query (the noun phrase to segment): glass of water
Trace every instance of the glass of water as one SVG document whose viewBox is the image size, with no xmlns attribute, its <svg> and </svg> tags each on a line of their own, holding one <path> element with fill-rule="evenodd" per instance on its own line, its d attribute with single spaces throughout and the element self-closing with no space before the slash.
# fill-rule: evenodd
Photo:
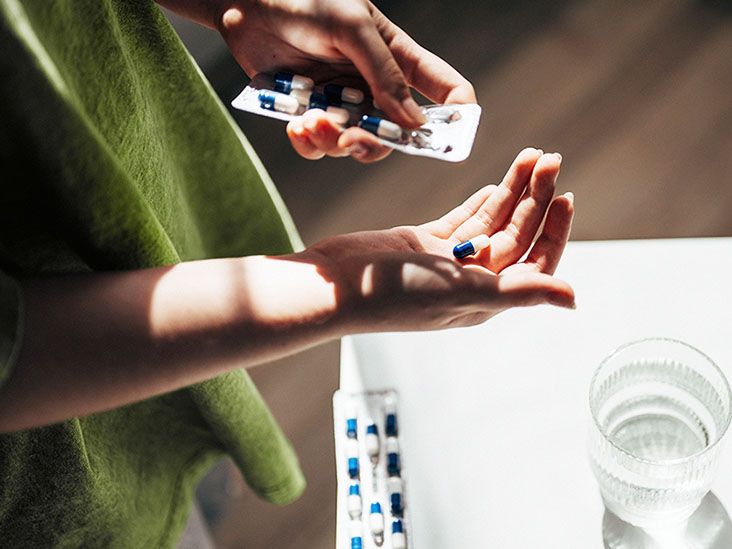
<svg viewBox="0 0 732 549">
<path fill-rule="evenodd" d="M 723 373 L 711 359 L 690 345 L 672 339 L 646 339 L 621 346 L 605 359 L 595 373 L 590 386 L 590 407 L 593 419 L 590 429 L 589 447 L 592 469 L 597 479 L 606 508 L 624 521 L 648 530 L 682 523 L 689 518 L 709 490 L 718 465 L 721 442 L 732 417 L 730 387 Z"/>
</svg>

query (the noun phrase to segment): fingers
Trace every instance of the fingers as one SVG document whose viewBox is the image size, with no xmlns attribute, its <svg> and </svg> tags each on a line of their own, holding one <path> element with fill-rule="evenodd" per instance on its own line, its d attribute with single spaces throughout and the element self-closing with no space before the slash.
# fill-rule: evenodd
<svg viewBox="0 0 732 549">
<path fill-rule="evenodd" d="M 490 196 L 471 217 L 461 224 L 455 231 L 453 237 L 462 242 L 480 234 L 486 234 L 491 235 L 503 227 L 523 193 L 531 178 L 534 167 L 543 153 L 539 149 L 529 148 L 523 150 L 518 154 L 501 183 Z"/>
<path fill-rule="evenodd" d="M 293 147 L 300 155 L 307 159 L 314 160 L 322 158 L 326 155 L 333 157 L 342 157 L 350 155 L 360 162 L 366 163 L 378 161 L 387 156 L 393 150 L 380 143 L 374 135 L 356 126 L 345 130 L 327 113 L 318 109 L 311 109 L 288 123 L 287 133 Z"/>
<path fill-rule="evenodd" d="M 356 160 L 363 163 L 371 163 L 383 159 L 394 150 L 380 143 L 376 136 L 358 127 L 353 127 L 344 131 L 340 137 L 337 145 L 342 149 L 350 152 L 350 155 Z"/>
<path fill-rule="evenodd" d="M 554 274 L 566 246 L 571 230 L 572 221 L 574 214 L 574 197 L 572 193 L 566 193 L 554 199 L 549 209 L 542 233 L 532 248 L 526 260 L 525 264 L 537 271 L 549 274 Z"/>
<path fill-rule="evenodd" d="M 423 224 L 422 227 L 429 232 L 434 235 L 441 238 L 448 238 L 454 233 L 457 228 L 475 214 L 476 212 L 494 192 L 497 187 L 494 183 L 480 189 L 472 195 L 463 203 L 444 215 L 439 219 Z"/>
<path fill-rule="evenodd" d="M 554 194 L 556 181 L 560 170 L 561 157 L 558 153 L 542 155 L 536 163 L 533 170 L 528 187 L 516 206 L 505 227 L 491 238 L 490 265 L 493 270 L 498 272 L 505 267 L 514 263 L 522 257 L 530 247 L 543 220 Z"/>
<path fill-rule="evenodd" d="M 400 28 L 395 25 L 378 10 L 373 7 L 372 14 L 380 33 L 391 51 L 396 61 L 402 70 L 408 83 L 429 99 L 437 103 L 476 103 L 477 99 L 472 85 L 456 70 L 446 62 L 436 55 L 422 47 Z"/>
<path fill-rule="evenodd" d="M 417 128 L 425 122 L 425 116 L 412 97 L 403 73 L 376 27 L 374 20 L 370 18 L 354 18 L 353 23 L 343 25 L 336 37 L 335 43 L 339 50 L 353 62 L 368 84 L 376 101 L 391 120 L 406 128 Z"/>
<path fill-rule="evenodd" d="M 542 304 L 549 304 L 572 309 L 576 308 L 574 292 L 571 286 L 567 283 L 544 273 L 520 273 L 522 274 L 502 275 L 498 277 L 498 291 L 499 301 L 505 308 L 530 306 Z"/>
</svg>

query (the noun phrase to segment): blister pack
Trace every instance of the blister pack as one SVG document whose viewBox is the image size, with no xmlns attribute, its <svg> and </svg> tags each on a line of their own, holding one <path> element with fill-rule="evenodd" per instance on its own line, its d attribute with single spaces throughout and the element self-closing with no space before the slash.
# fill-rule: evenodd
<svg viewBox="0 0 732 549">
<path fill-rule="evenodd" d="M 405 471 L 401 453 L 398 422 L 397 395 L 394 390 L 357 393 L 336 392 L 333 397 L 335 442 L 337 477 L 337 520 L 336 547 L 346 549 L 413 549 L 410 526 L 408 501 L 406 497 Z"/>
<path fill-rule="evenodd" d="M 282 120 L 289 120 L 311 109 L 322 109 L 334 116 L 343 127 L 358 126 L 375 135 L 384 145 L 408 154 L 435 158 L 452 162 L 464 161 L 470 154 L 477 130 L 482 108 L 476 104 L 448 105 L 426 105 L 421 107 L 427 119 L 424 125 L 414 130 L 406 130 L 389 120 L 375 107 L 371 98 L 358 89 L 331 83 L 317 85 L 308 77 L 286 72 L 278 72 L 274 74 L 258 74 L 232 102 L 232 106 L 240 110 Z"/>
</svg>

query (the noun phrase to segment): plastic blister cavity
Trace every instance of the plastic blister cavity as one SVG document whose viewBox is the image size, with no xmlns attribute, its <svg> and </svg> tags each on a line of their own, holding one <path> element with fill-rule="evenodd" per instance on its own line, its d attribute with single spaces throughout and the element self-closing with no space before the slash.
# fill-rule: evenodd
<svg viewBox="0 0 732 549">
<path fill-rule="evenodd" d="M 333 398 L 335 443 L 337 474 L 337 520 L 336 547 L 354 549 L 413 549 L 408 500 L 405 496 L 406 482 L 398 420 L 397 392 L 391 390 L 356 393 L 336 392 Z"/>
<path fill-rule="evenodd" d="M 238 110 L 287 121 L 314 107 L 330 112 L 343 127 L 359 126 L 375 135 L 383 145 L 408 154 L 435 158 L 452 162 L 464 161 L 470 154 L 481 115 L 481 107 L 476 104 L 450 105 L 426 105 L 421 107 L 428 121 L 422 126 L 414 130 L 405 130 L 389 120 L 374 106 L 373 101 L 359 90 L 330 83 L 316 86 L 310 78 L 280 71 L 276 75 L 258 74 L 231 103 Z"/>
</svg>

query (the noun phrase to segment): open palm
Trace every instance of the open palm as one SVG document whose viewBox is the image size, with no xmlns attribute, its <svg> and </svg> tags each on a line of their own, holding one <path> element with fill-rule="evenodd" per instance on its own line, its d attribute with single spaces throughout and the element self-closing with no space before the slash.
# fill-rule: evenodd
<svg viewBox="0 0 732 549">
<path fill-rule="evenodd" d="M 571 194 L 554 197 L 555 185 L 561 162 L 559 154 L 546 154 L 536 149 L 524 149 L 516 158 L 501 183 L 484 187 L 459 206 L 438 219 L 422 225 L 399 227 L 384 231 L 370 231 L 338 236 L 321 241 L 309 250 L 326 258 L 346 280 L 358 282 L 351 292 L 359 294 L 360 300 L 374 304 L 366 309 L 373 313 L 379 311 L 375 329 L 439 328 L 480 322 L 510 307 L 546 303 L 567 307 L 574 307 L 574 292 L 568 284 L 553 277 L 569 236 L 573 214 L 573 198 Z M 451 253 L 454 245 L 484 233 L 491 237 L 491 246 L 471 258 L 456 260 Z M 419 322 L 394 323 L 392 315 L 404 317 L 411 309 L 423 316 Z M 544 228 L 535 241 L 543 220 Z"/>
</svg>

